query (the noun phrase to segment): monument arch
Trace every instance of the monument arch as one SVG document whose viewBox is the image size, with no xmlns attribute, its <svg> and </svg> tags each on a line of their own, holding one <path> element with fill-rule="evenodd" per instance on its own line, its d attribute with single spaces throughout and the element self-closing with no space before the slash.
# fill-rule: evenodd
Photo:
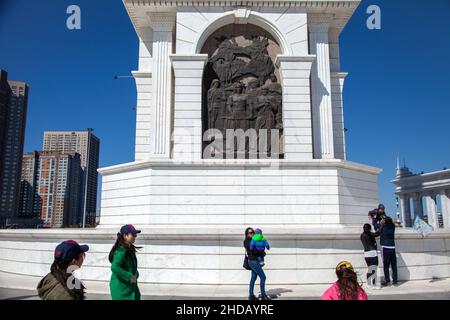
<svg viewBox="0 0 450 320">
<path fill-rule="evenodd" d="M 232 11 L 225 12 L 214 20 L 205 25 L 198 33 L 193 42 L 195 46 L 195 50 L 193 53 L 197 54 L 202 52 L 205 44 L 212 34 L 218 32 L 216 31 L 226 26 L 235 24 L 244 26 L 249 25 L 256 26 L 264 30 L 272 36 L 280 46 L 281 50 L 281 54 L 288 55 L 292 55 L 292 50 L 290 44 L 276 24 L 266 18 L 258 12 L 252 10 L 247 8 L 239 8 Z"/>
</svg>

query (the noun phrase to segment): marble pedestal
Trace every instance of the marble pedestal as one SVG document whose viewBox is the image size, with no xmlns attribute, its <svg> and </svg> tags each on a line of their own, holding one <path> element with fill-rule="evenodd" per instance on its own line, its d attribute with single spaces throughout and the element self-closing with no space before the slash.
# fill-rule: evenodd
<svg viewBox="0 0 450 320">
<path fill-rule="evenodd" d="M 203 160 L 184 162 L 170 160 L 160 161 L 144 161 L 100 169 L 103 178 L 102 191 L 100 228 L 116 228 L 128 223 L 141 227 L 176 228 L 232 228 L 239 232 L 248 226 L 266 228 L 297 227 L 337 227 L 347 225 L 360 225 L 367 221 L 367 212 L 376 206 L 378 201 L 377 179 L 380 169 L 341 160 L 324 160 L 301 161 L 243 160 Z"/>
<path fill-rule="evenodd" d="M 140 280 L 143 286 L 150 286 L 154 291 L 145 294 L 157 295 L 166 291 L 167 287 L 195 285 L 199 288 L 209 285 L 247 285 L 251 274 L 242 268 L 243 256 L 243 230 L 224 228 L 218 229 L 198 228 L 166 229 L 144 228 L 136 244 L 144 247 L 138 253 Z M 339 228 L 282 228 L 266 228 L 266 236 L 271 242 L 272 248 L 267 256 L 265 269 L 269 288 L 280 287 L 287 285 L 327 284 L 335 281 L 334 268 L 339 261 L 347 260 L 353 263 L 361 279 L 365 281 L 366 266 L 359 237 L 362 228 L 343 227 Z M 0 230 L 0 272 L 40 277 L 48 272 L 53 259 L 53 250 L 60 241 L 68 239 L 75 239 L 81 243 L 89 243 L 90 249 L 85 261 L 82 274 L 84 280 L 108 283 L 111 273 L 107 256 L 114 242 L 116 229 L 99 229 L 95 230 Z M 397 250 L 400 280 L 405 281 L 444 278 L 450 278 L 450 234 L 445 232 L 436 232 L 423 239 L 410 230 L 400 229 L 397 232 Z"/>
</svg>

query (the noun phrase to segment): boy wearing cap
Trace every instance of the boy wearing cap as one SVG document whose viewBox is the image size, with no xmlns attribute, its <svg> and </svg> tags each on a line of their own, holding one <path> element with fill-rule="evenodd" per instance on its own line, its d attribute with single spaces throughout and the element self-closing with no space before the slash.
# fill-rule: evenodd
<svg viewBox="0 0 450 320">
<path fill-rule="evenodd" d="M 111 263 L 111 269 L 112 273 L 110 283 L 110 289 L 112 300 L 140 300 L 141 296 L 137 281 L 139 274 L 137 269 L 138 265 L 137 263 L 136 252 L 141 247 L 135 247 L 134 244 L 138 233 L 141 233 L 141 230 L 137 230 L 133 225 L 128 224 L 121 227 L 120 231 L 117 235 L 117 239 L 109 255 L 109 260 Z"/>
<path fill-rule="evenodd" d="M 385 207 L 383 204 L 379 204 L 378 208 L 373 210 L 369 212 L 369 219 L 373 220 L 372 221 L 372 224 L 375 230 L 375 231 L 379 231 L 379 230 L 381 227 L 381 222 L 387 217 L 385 213 Z"/>
<path fill-rule="evenodd" d="M 74 276 L 73 272 L 81 267 L 84 261 L 85 254 L 90 248 L 86 245 L 79 245 L 75 240 L 68 240 L 59 244 L 56 248 L 54 254 L 54 261 L 51 267 L 50 273 L 45 276 L 38 284 L 37 289 L 39 297 L 44 300 L 85 300 L 84 290 L 85 288 L 81 281 Z"/>
</svg>

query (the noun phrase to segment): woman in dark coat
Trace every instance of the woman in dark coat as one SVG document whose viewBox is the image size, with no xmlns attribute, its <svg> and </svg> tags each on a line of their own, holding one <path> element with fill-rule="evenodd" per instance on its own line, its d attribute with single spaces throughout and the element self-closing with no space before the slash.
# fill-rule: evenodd
<svg viewBox="0 0 450 320">
<path fill-rule="evenodd" d="M 370 288 L 376 288 L 376 271 L 378 267 L 379 262 L 378 258 L 376 237 L 380 236 L 380 231 L 374 232 L 376 233 L 371 232 L 371 224 L 365 224 L 363 228 L 363 232 L 360 237 L 360 239 L 364 248 L 364 255 L 366 263 L 368 267 L 367 278 L 368 281 L 367 286 Z"/>
<path fill-rule="evenodd" d="M 254 234 L 254 230 L 251 228 L 247 228 L 245 232 L 245 239 L 243 244 L 246 251 L 246 255 L 248 259 L 248 264 L 251 269 L 251 278 L 249 286 L 249 300 L 257 300 L 257 298 L 254 294 L 254 287 L 257 277 L 260 277 L 260 282 L 261 300 L 269 300 L 269 298 L 266 294 L 265 290 L 265 286 L 266 276 L 259 262 L 258 261 L 254 251 L 250 249 L 250 243 Z"/>
</svg>

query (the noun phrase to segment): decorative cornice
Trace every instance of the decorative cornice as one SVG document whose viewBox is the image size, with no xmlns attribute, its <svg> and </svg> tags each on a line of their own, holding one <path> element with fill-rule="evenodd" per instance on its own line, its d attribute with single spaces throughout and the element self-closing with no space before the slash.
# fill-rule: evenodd
<svg viewBox="0 0 450 320">
<path fill-rule="evenodd" d="M 310 13 L 307 15 L 308 19 L 308 27 L 310 32 L 315 33 L 321 33 L 328 32 L 330 28 L 332 21 L 333 23 L 334 15 L 332 14 L 312 14 Z"/>
<path fill-rule="evenodd" d="M 258 159 L 259 160 L 223 159 L 207 159 L 188 161 L 181 161 L 170 159 L 165 160 L 147 160 L 118 165 L 110 167 L 98 169 L 98 172 L 103 175 L 117 174 L 132 171 L 146 169 L 152 169 L 160 167 L 169 167 L 182 169 L 187 168 L 202 168 L 206 169 L 229 168 L 254 167 L 267 168 L 272 168 L 276 170 L 279 168 L 290 168 L 294 167 L 301 168 L 338 168 L 349 169 L 376 175 L 381 173 L 382 169 L 377 168 L 344 160 L 336 159 L 319 159 L 307 161 Z"/>
<path fill-rule="evenodd" d="M 198 61 L 205 62 L 205 65 L 208 58 L 208 54 L 198 54 L 194 55 L 184 54 L 170 54 L 169 56 L 172 61 Z"/>
<path fill-rule="evenodd" d="M 150 27 L 155 31 L 166 32 L 170 32 L 174 30 L 176 21 L 176 15 L 172 13 L 168 12 L 148 12 L 147 14 L 149 18 L 150 23 Z"/>
<path fill-rule="evenodd" d="M 287 7 L 322 8 L 332 7 L 340 9 L 353 7 L 357 7 L 362 0 L 243 0 L 239 1 L 233 0 L 124 0 L 125 5 L 142 5 L 152 7 L 164 7 L 164 8 L 192 6 L 219 7 L 229 6 L 232 7 L 243 7 L 247 6 L 262 7 Z"/>
<path fill-rule="evenodd" d="M 280 63 L 283 62 L 306 62 L 313 63 L 316 59 L 316 55 L 297 56 L 281 55 L 277 55 L 275 60 L 275 64 L 280 67 Z"/>
<path fill-rule="evenodd" d="M 134 78 L 151 78 L 152 76 L 152 72 L 135 71 L 133 71 L 131 72 Z"/>
<path fill-rule="evenodd" d="M 176 9 L 180 7 L 217 7 L 233 9 L 248 8 L 304 8 L 308 13 L 331 14 L 336 14 L 336 20 L 342 20 L 336 23 L 340 26 L 344 26 L 346 22 L 360 4 L 361 0 L 244 0 L 240 1 L 224 0 L 186 0 L 182 1 L 178 0 L 123 0 L 126 9 L 138 33 L 140 28 L 149 26 L 149 18 L 145 15 L 149 12 L 170 12 L 176 16 Z M 239 20 L 245 23 L 245 20 Z"/>
<path fill-rule="evenodd" d="M 331 72 L 331 77 L 334 78 L 345 79 L 348 75 L 348 73 L 346 72 Z"/>
</svg>

